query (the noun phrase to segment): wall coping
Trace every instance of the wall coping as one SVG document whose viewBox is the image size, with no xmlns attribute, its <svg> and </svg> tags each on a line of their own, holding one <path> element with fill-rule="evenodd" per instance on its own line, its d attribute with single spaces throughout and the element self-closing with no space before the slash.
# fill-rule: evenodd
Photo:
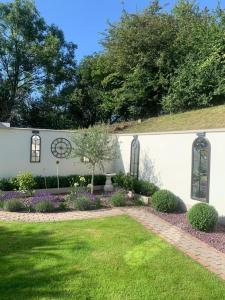
<svg viewBox="0 0 225 300">
<path fill-rule="evenodd" d="M 223 133 L 225 132 L 225 128 L 216 128 L 214 129 L 197 129 L 177 131 L 171 131 L 153 132 L 143 132 L 125 133 L 115 133 L 115 135 L 120 136 L 132 136 L 139 135 L 137 136 L 146 135 L 163 135 L 180 134 L 189 134 L 206 133 Z"/>
<path fill-rule="evenodd" d="M 161 131 L 163 132 L 158 131 L 152 132 L 143 132 L 115 133 L 116 136 L 121 136 L 148 135 L 160 135 L 179 134 L 196 134 L 201 132 L 208 133 L 223 133 L 225 132 L 225 128 L 221 128 L 205 129 L 204 128 L 202 129 L 182 130 L 172 131 Z M 79 130 L 60 130 L 50 129 L 30 128 L 23 128 L 13 127 L 9 127 L 7 128 L 0 128 L 0 132 L 2 130 L 15 130 L 28 131 L 32 131 L 36 130 L 42 132 L 40 131 L 47 132 L 59 132 L 64 133 L 62 132 L 68 133 L 72 133 L 79 132 Z"/>
</svg>

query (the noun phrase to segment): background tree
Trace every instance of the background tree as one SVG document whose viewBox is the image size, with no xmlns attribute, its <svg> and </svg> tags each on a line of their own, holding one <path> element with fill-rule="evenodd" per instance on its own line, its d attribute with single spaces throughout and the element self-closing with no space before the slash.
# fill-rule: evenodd
<svg viewBox="0 0 225 300">
<path fill-rule="evenodd" d="M 224 78 L 225 72 L 225 50 L 224 46 L 225 20 L 225 12 L 218 7 L 215 11 L 211 12 L 206 9 L 201 11 L 197 4 L 192 2 L 182 0 L 174 9 L 173 13 L 178 25 L 178 30 L 175 42 L 176 55 L 178 63 L 174 73 L 170 78 L 170 84 L 168 92 L 162 99 L 162 106 L 165 112 L 180 112 L 224 103 L 225 97 L 225 82 Z"/>
<path fill-rule="evenodd" d="M 117 158 L 117 142 L 116 138 L 110 135 L 106 127 L 96 126 L 94 127 L 90 127 L 88 131 L 74 133 L 72 137 L 72 141 L 74 145 L 71 156 L 75 158 L 79 157 L 83 161 L 84 157 L 86 160 L 86 164 L 90 167 L 92 176 L 91 181 L 91 193 L 93 193 L 94 187 L 94 177 L 96 166 L 99 166 L 104 171 L 104 163 L 110 161 Z"/>
<path fill-rule="evenodd" d="M 108 116 L 100 121 L 111 122 L 156 116 L 162 113 L 172 113 L 216 105 L 225 102 L 224 74 L 225 70 L 224 62 L 225 56 L 224 42 L 225 22 L 225 12 L 219 7 L 215 10 L 201 9 L 196 1 L 180 0 L 169 13 L 159 5 L 159 1 L 154 1 L 144 11 L 130 14 L 124 11 L 119 22 L 109 25 L 102 42 L 104 51 L 97 55 L 97 61 L 104 64 L 96 63 L 96 58 L 91 58 L 95 63 L 81 64 L 82 74 L 91 74 L 86 81 L 86 85 L 80 85 L 79 92 L 87 102 L 94 103 L 94 99 L 98 99 L 95 106 L 95 116 Z M 93 73 L 98 75 L 93 77 Z"/>
<path fill-rule="evenodd" d="M 75 60 L 75 44 L 65 42 L 63 32 L 53 25 L 49 26 L 39 14 L 31 0 L 15 0 L 13 3 L 0 3 L 0 120 L 10 120 L 13 125 L 20 126 L 43 127 L 60 129 L 73 128 L 86 128 L 97 123 L 111 123 L 119 121 L 156 116 L 162 113 L 173 113 L 225 103 L 225 11 L 219 7 L 215 10 L 201 9 L 195 0 L 179 0 L 170 12 L 159 5 L 159 1 L 155 0 L 142 11 L 134 13 L 123 11 L 119 22 L 109 25 L 101 42 L 103 46 L 103 51 L 86 57 L 76 67 Z"/>
<path fill-rule="evenodd" d="M 29 0 L 15 0 L 14 2 L 6 3 L 0 3 L 0 103 L 0 118 L 4 120 L 9 120 L 15 125 L 22 123 L 21 111 L 29 113 L 32 106 L 38 99 L 42 101 L 51 98 L 59 98 L 72 84 L 74 87 L 75 81 L 76 67 L 74 53 L 76 46 L 72 43 L 67 43 L 64 38 L 63 32 L 53 25 L 49 26 L 39 14 L 33 2 Z M 26 114 L 22 117 L 26 119 L 28 123 L 32 120 Z M 59 107 L 63 109 L 64 103 Z M 23 108 L 27 105 L 27 109 Z"/>
</svg>

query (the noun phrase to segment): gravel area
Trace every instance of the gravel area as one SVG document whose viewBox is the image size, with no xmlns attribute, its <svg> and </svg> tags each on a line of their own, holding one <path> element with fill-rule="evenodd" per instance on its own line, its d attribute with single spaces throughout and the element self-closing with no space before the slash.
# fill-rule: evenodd
<svg viewBox="0 0 225 300">
<path fill-rule="evenodd" d="M 168 222 L 189 233 L 199 239 L 211 246 L 224 253 L 225 253 L 225 226 L 219 224 L 215 230 L 214 232 L 203 232 L 193 229 L 189 223 L 187 221 L 187 217 L 186 213 L 163 213 L 155 211 L 153 208 L 150 207 L 146 209 Z"/>
</svg>

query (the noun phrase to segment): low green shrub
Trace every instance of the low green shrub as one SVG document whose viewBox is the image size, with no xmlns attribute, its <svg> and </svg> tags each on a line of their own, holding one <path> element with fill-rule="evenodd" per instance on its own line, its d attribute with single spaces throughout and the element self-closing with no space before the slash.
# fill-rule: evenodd
<svg viewBox="0 0 225 300">
<path fill-rule="evenodd" d="M 137 197 L 135 197 L 133 201 L 133 205 L 138 206 L 144 206 L 145 204 L 143 200 Z"/>
<path fill-rule="evenodd" d="M 12 179 L 2 178 L 4 179 L 0 179 L 0 190 L 5 191 L 12 191 L 15 187 L 15 186 L 11 180 Z"/>
<path fill-rule="evenodd" d="M 109 203 L 113 206 L 118 207 L 127 205 L 126 204 L 126 196 L 124 192 L 125 191 L 120 190 L 116 192 L 112 194 L 112 195 L 109 199 Z"/>
<path fill-rule="evenodd" d="M 135 182 L 134 180 L 133 188 L 135 192 L 136 193 L 148 196 L 152 196 L 157 190 L 158 192 L 158 187 L 154 184 L 150 182 L 143 180 L 136 180 Z"/>
<path fill-rule="evenodd" d="M 54 206 L 52 202 L 53 201 L 47 200 L 43 200 L 39 202 L 35 205 L 35 210 L 38 212 L 43 212 L 41 213 L 49 212 L 53 212 L 54 210 Z"/>
<path fill-rule="evenodd" d="M 22 200 L 20 199 L 9 199 L 11 200 L 7 200 L 3 202 L 3 209 L 11 212 L 18 212 L 23 211 L 25 210 L 25 206 Z"/>
<path fill-rule="evenodd" d="M 68 208 L 68 206 L 66 202 L 60 202 L 59 205 L 58 209 L 61 211 L 66 211 Z"/>
<path fill-rule="evenodd" d="M 65 196 L 64 199 L 65 202 L 68 208 L 79 210 L 90 210 L 97 209 L 101 207 L 101 202 L 99 197 L 88 192 L 83 192 L 75 193 L 75 195 L 72 191 L 70 194 Z"/>
<path fill-rule="evenodd" d="M 121 172 L 119 173 L 112 178 L 113 183 L 114 183 L 120 187 L 125 189 L 128 190 L 134 190 L 134 181 L 137 180 L 136 178 L 128 174 L 125 174 Z"/>
<path fill-rule="evenodd" d="M 113 177 L 113 183 L 124 189 L 133 191 L 136 193 L 144 195 L 149 196 L 153 195 L 158 189 L 158 187 L 154 184 L 144 180 L 139 180 L 135 177 L 128 174 L 125 174 L 121 172 L 120 173 Z"/>
<path fill-rule="evenodd" d="M 19 173 L 16 177 L 16 182 L 19 188 L 19 191 L 26 193 L 29 195 L 31 195 L 35 186 L 35 181 L 33 176 L 32 173 L 28 172 L 22 172 L 24 173 Z"/>
<path fill-rule="evenodd" d="M 192 226 L 194 228 L 201 231 L 212 231 L 215 227 L 218 221 L 218 214 L 214 207 L 209 205 L 205 203 L 199 203 L 195 205 L 188 211 L 187 217 L 189 222 Z"/>
<path fill-rule="evenodd" d="M 97 197 L 93 195 L 93 198 L 90 197 L 92 196 L 85 195 L 81 195 L 75 198 L 73 202 L 74 209 L 81 210 L 79 211 L 91 210 L 95 209 L 100 208 L 100 199 Z"/>
<path fill-rule="evenodd" d="M 82 211 L 86 210 L 90 210 L 91 208 L 91 202 L 89 198 L 83 195 L 83 196 L 78 197 L 75 201 L 74 204 L 74 208 Z"/>
<path fill-rule="evenodd" d="M 153 194 L 151 201 L 152 205 L 152 207 L 159 211 L 164 212 L 175 212 L 177 209 L 178 211 L 178 206 L 179 202 L 177 197 L 171 192 L 167 190 L 159 190 Z"/>
</svg>

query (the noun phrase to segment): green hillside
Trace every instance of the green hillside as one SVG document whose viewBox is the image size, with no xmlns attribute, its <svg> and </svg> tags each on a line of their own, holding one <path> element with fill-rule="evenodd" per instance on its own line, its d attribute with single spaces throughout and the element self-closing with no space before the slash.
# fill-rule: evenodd
<svg viewBox="0 0 225 300">
<path fill-rule="evenodd" d="M 119 133 L 130 133 L 153 132 L 173 131 L 186 130 L 208 129 L 219 128 L 225 128 L 225 105 L 221 105 L 219 106 L 191 111 L 183 113 L 168 115 L 146 119 L 139 123 L 135 121 L 124 123 L 119 123 L 112 126 L 112 131 Z"/>
</svg>

